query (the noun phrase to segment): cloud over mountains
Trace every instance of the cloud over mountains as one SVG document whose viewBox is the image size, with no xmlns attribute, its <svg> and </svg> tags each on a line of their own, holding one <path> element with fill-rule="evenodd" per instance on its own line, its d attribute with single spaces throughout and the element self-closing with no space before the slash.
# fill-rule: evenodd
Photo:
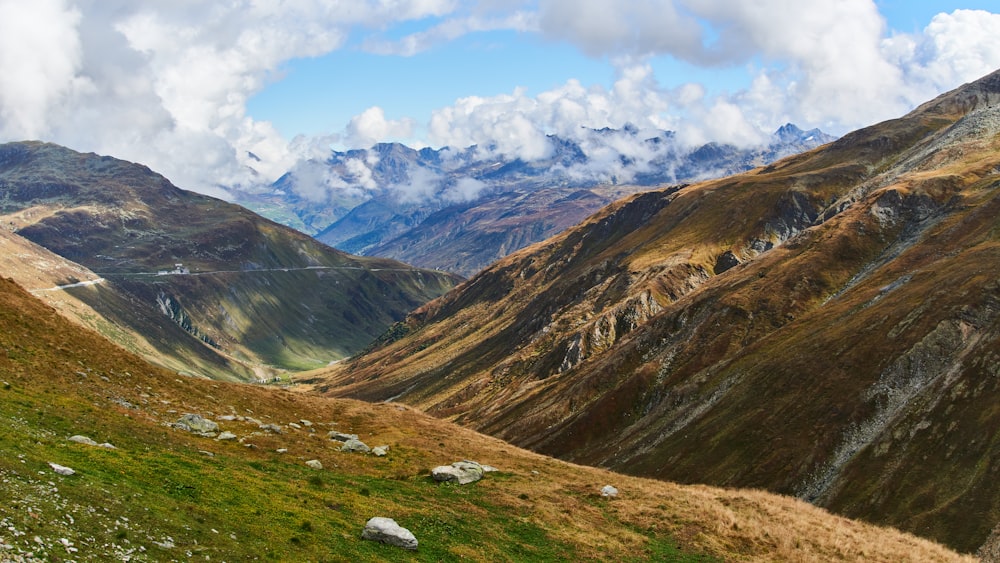
<svg viewBox="0 0 1000 563">
<path fill-rule="evenodd" d="M 128 0 L 0 0 L 0 140 L 40 139 L 147 163 L 184 187 L 220 195 L 220 187 L 269 182 L 304 159 L 324 153 L 332 142 L 360 146 L 424 132 L 426 144 L 462 147 L 477 143 L 506 156 L 543 159 L 551 151 L 545 135 L 579 138 L 580 128 L 619 128 L 628 123 L 642 130 L 673 129 L 692 146 L 710 140 L 746 145 L 763 140 L 777 126 L 790 121 L 836 133 L 897 114 L 934 95 L 1000 67 L 1000 15 L 970 9 L 939 14 L 919 33 L 892 32 L 871 0 L 796 2 L 768 0 L 752 4 L 727 0 L 544 0 L 515 2 L 443 0 L 369 0 L 334 4 L 317 0 L 227 2 Z M 575 79 L 535 95 L 513 86 L 509 92 L 450 100 L 434 111 L 428 123 L 387 118 L 385 108 L 372 107 L 328 135 L 285 140 L 271 123 L 253 118 L 246 110 L 249 98 L 280 78 L 284 64 L 298 58 L 318 56 L 348 48 L 407 56 L 445 45 L 465 35 L 504 29 L 575 47 L 614 66 L 616 78 L 611 84 L 584 84 Z M 705 69 L 746 67 L 752 79 L 745 88 L 717 95 L 695 82 L 663 86 L 650 61 L 665 55 Z"/>
</svg>

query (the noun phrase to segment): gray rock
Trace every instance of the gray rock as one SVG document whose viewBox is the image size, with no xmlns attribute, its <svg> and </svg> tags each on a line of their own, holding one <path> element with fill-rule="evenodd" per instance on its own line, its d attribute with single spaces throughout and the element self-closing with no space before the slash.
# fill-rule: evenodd
<svg viewBox="0 0 1000 563">
<path fill-rule="evenodd" d="M 416 550 L 418 546 L 418 542 L 414 535 L 408 530 L 399 526 L 393 519 L 382 517 L 373 517 L 367 522 L 361 535 L 362 539 L 376 541 L 410 550 Z"/>
<path fill-rule="evenodd" d="M 291 422 L 293 423 L 288 423 L 288 426 L 297 430 L 302 428 L 302 426 L 297 423 Z"/>
<path fill-rule="evenodd" d="M 356 440 L 358 439 L 358 435 L 354 434 L 348 434 L 337 431 L 330 431 L 327 435 L 330 440 L 338 441 L 342 442 L 346 442 L 351 439 Z"/>
<path fill-rule="evenodd" d="M 314 424 L 312 422 L 306 419 L 300 419 L 298 423 L 305 427 L 310 427 Z"/>
<path fill-rule="evenodd" d="M 271 433 L 278 434 L 282 434 L 283 432 L 282 428 L 278 424 L 268 423 L 259 425 L 260 429 Z"/>
<path fill-rule="evenodd" d="M 475 462 L 467 461 L 454 462 L 449 466 L 439 466 L 432 469 L 431 474 L 434 480 L 440 482 L 455 482 L 461 485 L 468 484 L 480 480 L 484 474 L 483 466 Z"/>
<path fill-rule="evenodd" d="M 55 463 L 49 462 L 49 465 L 55 473 L 66 476 L 70 476 L 76 474 L 75 470 L 65 466 L 60 465 Z"/>
<path fill-rule="evenodd" d="M 614 498 L 618 496 L 619 492 L 617 488 L 613 486 L 609 485 L 605 485 L 601 490 L 601 496 L 608 498 Z"/>
<path fill-rule="evenodd" d="M 355 438 L 351 438 L 344 442 L 340 449 L 341 451 L 348 452 L 355 452 L 366 453 L 370 452 L 370 448 L 365 444 L 359 440 Z"/>
<path fill-rule="evenodd" d="M 318 470 L 323 469 L 323 465 L 322 464 L 319 460 L 313 459 L 314 460 L 309 460 L 305 462 L 306 465 L 314 469 Z"/>
<path fill-rule="evenodd" d="M 383 446 L 377 446 L 371 449 L 371 453 L 378 457 L 382 457 L 386 456 L 389 450 L 388 444 Z"/>
<path fill-rule="evenodd" d="M 214 437 L 219 427 L 216 422 L 206 419 L 200 415 L 196 414 L 184 414 L 177 422 L 173 424 L 174 427 L 203 436 L 209 436 Z"/>
<path fill-rule="evenodd" d="M 237 439 L 237 435 L 229 431 L 224 431 L 216 437 L 216 441 L 231 441 Z"/>
<path fill-rule="evenodd" d="M 90 438 L 82 435 L 75 435 L 68 438 L 69 441 L 91 446 L 98 446 L 97 442 Z"/>
</svg>

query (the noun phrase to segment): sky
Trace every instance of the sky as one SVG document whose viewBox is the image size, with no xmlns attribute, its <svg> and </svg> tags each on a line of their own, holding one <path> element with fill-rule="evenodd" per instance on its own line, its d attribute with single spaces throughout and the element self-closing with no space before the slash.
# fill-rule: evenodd
<svg viewBox="0 0 1000 563">
<path fill-rule="evenodd" d="M 0 0 L 0 142 L 37 139 L 144 163 L 184 188 L 231 198 L 233 191 L 268 184 L 310 159 L 322 159 L 331 149 L 366 148 L 377 142 L 398 141 L 417 147 L 486 145 L 499 156 L 533 159 L 547 155 L 546 134 L 573 137 L 585 128 L 634 126 L 642 131 L 675 130 L 679 141 L 693 146 L 713 140 L 747 147 L 761 142 L 787 122 L 837 135 L 900 115 L 932 97 L 1000 68 L 1000 14 L 995 1 L 847 0 L 170 0 Z"/>
</svg>

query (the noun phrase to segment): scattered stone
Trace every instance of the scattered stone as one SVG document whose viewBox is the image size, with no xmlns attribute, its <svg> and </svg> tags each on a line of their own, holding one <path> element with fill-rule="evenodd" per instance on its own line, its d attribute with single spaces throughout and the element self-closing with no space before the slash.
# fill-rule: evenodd
<svg viewBox="0 0 1000 563">
<path fill-rule="evenodd" d="M 438 482 L 455 482 L 461 485 L 468 484 L 480 480 L 484 474 L 483 466 L 475 462 L 467 461 L 455 462 L 449 466 L 439 466 L 432 469 L 431 474 L 434 480 Z"/>
<path fill-rule="evenodd" d="M 228 441 L 237 440 L 238 436 L 234 433 L 229 431 L 224 431 L 216 437 L 216 441 Z"/>
<path fill-rule="evenodd" d="M 613 498 L 617 497 L 619 492 L 618 489 L 613 486 L 609 485 L 605 485 L 601 490 L 601 495 L 606 498 Z"/>
<path fill-rule="evenodd" d="M 259 425 L 259 427 L 262 430 L 276 434 L 281 434 L 284 432 L 279 425 L 271 423 L 263 424 Z"/>
<path fill-rule="evenodd" d="M 74 442 L 90 446 L 98 446 L 98 443 L 92 439 L 86 436 L 80 435 L 75 435 L 68 438 L 68 440 Z"/>
<path fill-rule="evenodd" d="M 287 453 L 288 449 L 286 448 L 279 448 L 275 451 L 278 453 L 282 454 Z"/>
<path fill-rule="evenodd" d="M 367 522 L 363 531 L 361 537 L 366 540 L 376 541 L 410 550 L 417 550 L 418 542 L 414 535 L 408 530 L 399 526 L 393 519 L 382 517 L 373 517 Z"/>
<path fill-rule="evenodd" d="M 310 427 L 314 424 L 310 421 L 305 419 L 301 419 L 298 423 L 305 427 Z"/>
<path fill-rule="evenodd" d="M 314 460 L 309 460 L 305 462 L 306 465 L 314 469 L 318 470 L 323 469 L 323 465 L 322 464 L 319 460 L 313 459 Z"/>
<path fill-rule="evenodd" d="M 383 446 L 377 446 L 371 449 L 371 453 L 378 457 L 382 457 L 386 456 L 389 450 L 388 444 Z"/>
<path fill-rule="evenodd" d="M 340 449 L 341 451 L 348 452 L 352 452 L 369 453 L 371 448 L 359 440 L 355 438 L 351 438 L 344 442 Z"/>
<path fill-rule="evenodd" d="M 210 457 L 214 457 L 215 455 L 213 452 L 205 450 L 198 450 L 199 453 L 206 456 Z"/>
<path fill-rule="evenodd" d="M 337 431 L 332 431 L 327 434 L 328 438 L 335 441 L 346 442 L 351 439 L 356 440 L 358 439 L 358 435 L 354 434 L 348 434 Z"/>
<path fill-rule="evenodd" d="M 51 462 L 48 462 L 49 465 L 55 473 L 66 476 L 70 476 L 76 474 L 75 470 L 65 466 Z"/>
<path fill-rule="evenodd" d="M 200 415 L 196 414 L 184 414 L 177 422 L 172 425 L 175 427 L 205 437 L 215 437 L 217 431 L 219 427 L 216 422 L 206 419 Z"/>
<path fill-rule="evenodd" d="M 225 421 L 234 421 L 238 419 L 239 418 L 235 415 L 222 415 L 217 417 L 218 420 Z"/>
<path fill-rule="evenodd" d="M 496 472 L 500 471 L 498 469 L 492 466 L 488 465 L 481 465 L 482 469 L 483 469 L 484 473 Z"/>
<path fill-rule="evenodd" d="M 299 429 L 303 428 L 298 424 L 293 422 L 294 423 L 288 423 L 288 426 L 293 428 L 295 429 Z"/>
</svg>

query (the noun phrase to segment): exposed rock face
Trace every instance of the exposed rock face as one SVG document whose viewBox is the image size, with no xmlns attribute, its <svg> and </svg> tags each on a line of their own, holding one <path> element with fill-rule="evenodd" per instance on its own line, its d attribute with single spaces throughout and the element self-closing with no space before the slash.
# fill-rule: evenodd
<svg viewBox="0 0 1000 563">
<path fill-rule="evenodd" d="M 400 526 L 391 518 L 381 517 L 373 517 L 367 522 L 361 535 L 362 539 L 376 541 L 410 550 L 416 550 L 418 547 L 418 542 L 414 535 L 407 529 Z"/>
</svg>

